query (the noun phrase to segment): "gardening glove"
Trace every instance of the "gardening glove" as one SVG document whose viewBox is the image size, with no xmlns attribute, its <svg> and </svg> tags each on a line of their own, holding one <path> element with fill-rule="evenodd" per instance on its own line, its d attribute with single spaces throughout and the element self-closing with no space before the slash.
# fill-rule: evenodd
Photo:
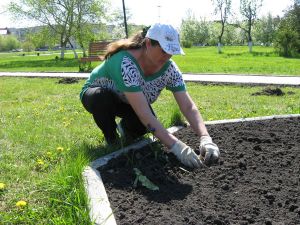
<svg viewBox="0 0 300 225">
<path fill-rule="evenodd" d="M 194 168 L 192 167 L 198 168 L 202 166 L 202 163 L 197 155 L 192 148 L 191 148 L 184 143 L 179 140 L 172 146 L 172 147 L 170 150 L 178 159 L 180 161 L 185 165 L 189 167 Z"/>
<path fill-rule="evenodd" d="M 200 139 L 200 147 L 199 145 L 200 153 L 200 158 L 203 159 L 204 163 L 204 164 L 208 165 L 213 164 L 217 162 L 220 156 L 220 152 L 218 146 L 214 143 L 212 142 L 212 138 L 209 136 L 202 136 Z"/>
</svg>

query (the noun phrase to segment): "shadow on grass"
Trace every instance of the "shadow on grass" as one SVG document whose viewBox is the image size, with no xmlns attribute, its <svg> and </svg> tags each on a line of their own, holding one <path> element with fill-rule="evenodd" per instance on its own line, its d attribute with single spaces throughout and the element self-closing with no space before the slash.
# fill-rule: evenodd
<svg viewBox="0 0 300 225">
<path fill-rule="evenodd" d="M 232 53 L 226 53 L 225 55 L 229 57 L 244 56 L 250 55 L 255 56 L 262 56 L 267 57 L 274 56 L 278 56 L 278 54 L 274 52 L 257 52 L 253 51 L 252 53 L 248 52 Z"/>
<path fill-rule="evenodd" d="M 85 156 L 90 159 L 91 162 L 97 159 L 113 152 L 118 150 L 122 148 L 121 145 L 117 145 L 107 146 L 104 144 L 102 144 L 98 146 L 91 146 L 88 144 L 87 143 L 83 143 L 81 148 L 84 153 Z"/>
<path fill-rule="evenodd" d="M 7 62 L 0 62 L 0 69 L 3 68 L 3 69 L 14 68 L 19 68 L 42 67 L 49 68 L 54 67 L 76 67 L 80 64 L 78 64 L 78 59 L 63 59 L 65 60 L 57 59 L 48 59 L 42 60 L 38 59 L 40 60 L 18 60 Z"/>
<path fill-rule="evenodd" d="M 277 52 L 260 52 L 252 51 L 251 53 L 249 52 L 232 53 L 227 53 L 223 54 L 226 55 L 228 57 L 234 57 L 247 56 L 251 55 L 255 57 L 276 57 L 296 59 L 300 58 L 300 55 L 289 56 L 285 56 L 281 55 Z"/>
</svg>

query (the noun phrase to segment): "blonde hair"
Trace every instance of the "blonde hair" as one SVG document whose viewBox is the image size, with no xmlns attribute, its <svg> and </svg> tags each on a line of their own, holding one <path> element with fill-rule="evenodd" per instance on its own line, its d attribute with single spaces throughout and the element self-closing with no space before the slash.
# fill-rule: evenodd
<svg viewBox="0 0 300 225">
<path fill-rule="evenodd" d="M 133 36 L 127 39 L 123 39 L 110 43 L 107 47 L 105 55 L 104 54 L 104 59 L 107 59 L 118 52 L 122 50 L 137 49 L 144 48 L 145 44 L 145 37 L 147 32 L 150 27 L 145 27 L 144 29 Z M 160 44 L 157 41 L 153 40 L 151 40 L 151 44 L 154 45 Z"/>
</svg>

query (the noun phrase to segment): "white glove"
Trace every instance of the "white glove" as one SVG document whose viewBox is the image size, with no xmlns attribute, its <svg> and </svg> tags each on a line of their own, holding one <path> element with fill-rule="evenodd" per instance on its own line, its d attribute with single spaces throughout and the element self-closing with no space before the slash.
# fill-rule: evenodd
<svg viewBox="0 0 300 225">
<path fill-rule="evenodd" d="M 203 159 L 204 157 L 204 163 L 207 165 L 209 165 L 217 162 L 220 156 L 220 152 L 218 146 L 214 143 L 212 142 L 212 138 L 209 136 L 202 136 L 200 139 L 200 145 L 199 147 L 200 151 L 200 155 Z"/>
<path fill-rule="evenodd" d="M 184 143 L 179 140 L 172 146 L 172 147 L 170 150 L 178 159 L 179 160 L 185 165 L 192 168 L 193 167 L 194 167 L 198 168 L 202 166 L 202 163 L 197 155 L 192 148 L 191 148 Z"/>
</svg>

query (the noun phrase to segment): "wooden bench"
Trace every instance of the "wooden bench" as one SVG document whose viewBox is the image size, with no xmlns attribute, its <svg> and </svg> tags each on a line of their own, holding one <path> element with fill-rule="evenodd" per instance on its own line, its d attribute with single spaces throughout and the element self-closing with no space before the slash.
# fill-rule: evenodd
<svg viewBox="0 0 300 225">
<path fill-rule="evenodd" d="M 107 45 L 111 42 L 109 41 L 96 41 L 94 42 L 90 42 L 88 51 L 88 55 L 89 56 L 80 58 L 80 61 L 83 62 L 101 61 L 103 60 L 103 56 L 107 47 Z"/>
<path fill-rule="evenodd" d="M 107 47 L 109 43 L 112 43 L 109 41 L 95 41 L 89 43 L 88 56 L 84 57 L 81 57 L 79 60 L 79 70 L 80 72 L 89 71 L 92 69 L 91 66 L 91 62 L 98 61 L 103 61 L 104 59 L 104 55 Z"/>
</svg>

